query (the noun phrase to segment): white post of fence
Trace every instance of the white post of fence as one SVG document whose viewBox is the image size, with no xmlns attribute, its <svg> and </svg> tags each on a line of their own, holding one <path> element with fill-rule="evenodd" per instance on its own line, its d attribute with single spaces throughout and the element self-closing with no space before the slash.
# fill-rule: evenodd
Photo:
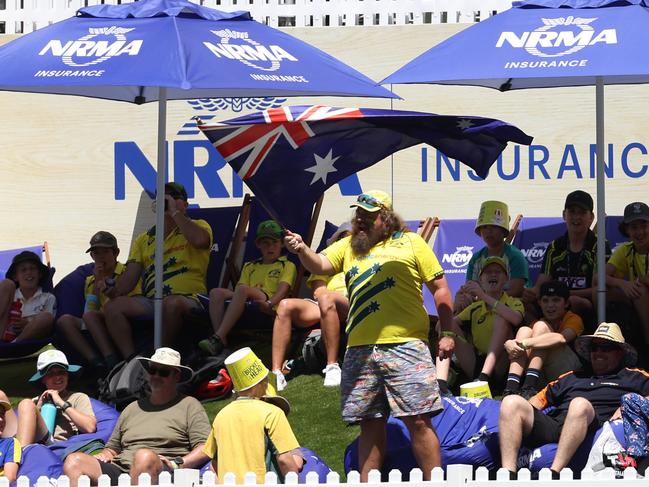
<svg viewBox="0 0 649 487">
<path fill-rule="evenodd" d="M 447 487 L 465 487 L 468 482 L 473 480 L 473 468 L 471 465 L 461 464 L 457 464 L 455 465 L 448 465 L 446 475 L 447 483 Z"/>
<path fill-rule="evenodd" d="M 182 468 L 174 470 L 173 475 L 173 483 L 174 487 L 189 487 L 198 486 L 200 483 L 200 471 L 197 469 L 193 469 Z M 214 475 L 212 478 L 214 479 Z"/>
</svg>

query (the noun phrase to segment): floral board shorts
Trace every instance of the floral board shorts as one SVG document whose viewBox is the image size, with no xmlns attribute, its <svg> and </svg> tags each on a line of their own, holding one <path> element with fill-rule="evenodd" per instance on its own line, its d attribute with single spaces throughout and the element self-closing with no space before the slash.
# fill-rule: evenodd
<svg viewBox="0 0 649 487">
<path fill-rule="evenodd" d="M 358 346 L 349 348 L 346 352 L 342 368 L 341 399 L 343 420 L 351 425 L 365 419 L 411 416 L 422 414 L 440 412 L 443 408 L 436 376 L 436 370 L 427 344 L 419 340 L 415 340 L 406 343 Z"/>
</svg>

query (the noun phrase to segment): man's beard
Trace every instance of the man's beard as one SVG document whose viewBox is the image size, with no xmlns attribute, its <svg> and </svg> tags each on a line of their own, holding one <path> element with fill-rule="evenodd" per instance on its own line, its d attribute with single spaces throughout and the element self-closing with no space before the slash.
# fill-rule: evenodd
<svg viewBox="0 0 649 487">
<path fill-rule="evenodd" d="M 378 229 L 372 226 L 370 226 L 354 221 L 352 225 L 351 247 L 354 255 L 359 256 L 363 256 L 368 254 L 371 248 L 381 241 L 383 232 L 381 228 Z"/>
</svg>

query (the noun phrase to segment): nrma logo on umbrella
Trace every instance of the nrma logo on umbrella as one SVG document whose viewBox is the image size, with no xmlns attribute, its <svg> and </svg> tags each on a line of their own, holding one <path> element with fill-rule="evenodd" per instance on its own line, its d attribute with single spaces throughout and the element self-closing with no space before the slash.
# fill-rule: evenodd
<svg viewBox="0 0 649 487">
<path fill-rule="evenodd" d="M 76 68 L 94 66 L 119 56 L 138 56 L 145 41 L 137 38 L 136 28 L 109 27 L 88 28 L 88 34 L 75 40 L 63 41 L 59 39 L 52 39 L 40 50 L 39 56 L 51 56 L 60 58 L 64 65 Z M 238 61 L 251 68 L 266 72 L 278 71 L 283 61 L 295 62 L 299 60 L 278 45 L 264 45 L 251 38 L 247 32 L 225 29 L 210 32 L 218 38 L 218 41 L 207 40 L 202 43 L 208 51 L 218 58 L 224 58 Z M 93 70 L 38 70 L 34 77 L 101 76 L 106 72 L 103 68 Z M 282 76 L 251 73 L 253 79 L 265 81 L 269 80 L 278 81 L 309 82 L 302 76 Z"/>
<path fill-rule="evenodd" d="M 532 31 L 522 32 L 502 31 L 496 43 L 496 48 L 507 48 L 522 49 L 533 56 L 550 59 L 546 61 L 510 61 L 505 63 L 505 68 L 530 68 L 583 67 L 587 65 L 588 59 L 552 59 L 572 55 L 586 48 L 600 44 L 618 44 L 617 29 L 611 28 L 598 30 L 592 25 L 598 18 L 584 18 L 569 16 L 556 18 L 541 18 L 543 25 Z"/>
</svg>

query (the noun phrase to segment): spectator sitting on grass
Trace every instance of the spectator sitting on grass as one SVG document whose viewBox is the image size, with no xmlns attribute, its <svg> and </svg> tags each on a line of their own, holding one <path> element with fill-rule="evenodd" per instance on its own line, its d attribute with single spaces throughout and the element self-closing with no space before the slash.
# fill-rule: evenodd
<svg viewBox="0 0 649 487">
<path fill-rule="evenodd" d="M 552 241 L 549 245 L 543 259 L 541 270 L 534 287 L 525 289 L 523 296 L 523 300 L 526 307 L 526 321 L 531 322 L 542 316 L 538 303 L 539 293 L 542 284 L 551 280 L 558 280 L 566 283 L 570 291 L 569 302 L 571 311 L 581 316 L 582 320 L 589 324 L 593 318 L 593 279 L 596 261 L 597 238 L 590 228 L 594 220 L 593 205 L 593 199 L 589 194 L 580 190 L 570 192 L 566 198 L 562 215 L 566 225 L 566 233 L 561 237 Z M 610 256 L 610 248 L 606 242 L 606 254 Z"/>
<path fill-rule="evenodd" d="M 120 251 L 115 236 L 106 231 L 99 231 L 90 238 L 90 246 L 87 250 L 94 262 L 93 274 L 86 278 L 84 288 L 85 306 L 82 318 L 69 314 L 62 315 L 57 321 L 56 325 L 74 349 L 82 355 L 90 366 L 90 371 L 101 378 L 120 361 L 119 355 L 107 330 L 103 311 L 103 307 L 109 299 L 104 292 L 108 288 L 115 283 L 115 279 L 124 272 L 125 266 L 116 260 Z M 89 331 L 101 354 L 97 355 L 96 351 L 81 333 L 85 328 Z M 138 285 L 131 295 L 139 294 L 140 290 Z"/>
<path fill-rule="evenodd" d="M 0 283 L 0 341 L 13 342 L 43 338 L 49 336 L 52 332 L 56 307 L 56 299 L 52 293 L 42 291 L 42 287 L 49 275 L 49 268 L 43 264 L 39 256 L 30 251 L 23 251 L 15 256 L 6 274 L 7 278 Z"/>
<path fill-rule="evenodd" d="M 214 334 L 207 339 L 200 341 L 198 345 L 201 350 L 210 355 L 219 355 L 228 344 L 227 337 L 243 313 L 247 302 L 255 302 L 261 311 L 270 315 L 274 314 L 276 306 L 288 295 L 296 277 L 296 266 L 281 254 L 283 246 L 282 241 L 283 230 L 278 223 L 272 220 L 267 220 L 259 223 L 255 238 L 255 244 L 262 254 L 261 258 L 244 264 L 240 278 L 233 292 L 225 288 L 216 288 L 211 290 L 209 294 L 209 312 Z M 231 300 L 226 310 L 225 304 L 227 300 Z"/>
<path fill-rule="evenodd" d="M 16 481 L 18 469 L 21 462 L 21 456 L 22 452 L 20 443 L 15 437 L 3 437 L 7 424 L 7 416 L 14 414 L 12 410 L 11 404 L 4 392 L 0 391 L 0 478 L 5 477 L 11 483 Z"/>
<path fill-rule="evenodd" d="M 606 278 L 607 286 L 619 289 L 623 294 L 622 299 L 633 306 L 640 321 L 641 330 L 645 345 L 649 345 L 649 206 L 641 202 L 634 202 L 625 207 L 623 220 L 619 226 L 620 233 L 629 238 L 630 241 L 618 246 L 610 257 L 606 267 Z"/>
<path fill-rule="evenodd" d="M 524 311 L 521 300 L 510 296 L 503 290 L 508 280 L 506 264 L 502 258 L 493 256 L 486 258 L 481 267 L 480 282 L 470 280 L 465 286 L 465 291 L 474 301 L 454 318 L 452 331 L 441 332 L 441 336 L 457 336 L 455 352 L 460 366 L 468 377 L 474 377 L 479 361 L 483 361 L 477 380 L 490 381 L 495 372 L 496 377 L 504 376 L 507 364 L 503 350 L 503 345 L 508 338 L 513 336 L 513 330 L 521 324 Z M 447 383 L 450 365 L 450 358 L 438 359 L 436 364 L 441 391 L 449 394 Z"/>
<path fill-rule="evenodd" d="M 284 359 L 290 340 L 292 326 L 307 328 L 313 326 L 319 322 L 321 328 L 326 350 L 326 366 L 324 370 L 324 386 L 329 387 L 339 386 L 341 381 L 341 371 L 338 361 L 341 322 L 345 322 L 349 308 L 344 272 L 331 276 L 312 274 L 307 282 L 313 291 L 314 300 L 308 299 L 288 298 L 281 301 L 278 307 L 273 329 L 272 342 L 272 371 L 277 377 L 277 391 L 282 391 L 287 385 L 285 377 L 282 371 Z M 327 246 L 351 234 L 351 224 L 347 222 L 340 225 L 336 231 L 327 241 Z"/>
<path fill-rule="evenodd" d="M 95 433 L 97 422 L 88 396 L 81 392 L 70 392 L 68 388 L 70 375 L 80 370 L 79 365 L 70 365 L 65 355 L 62 351 L 52 349 L 41 353 L 37 360 L 37 372 L 30 378 L 30 382 L 39 382 L 46 388 L 40 395 L 32 399 L 23 399 L 18 406 L 18 424 L 16 436 L 23 447 L 33 443 L 38 443 L 49 445 L 54 442 L 66 440 L 72 436 L 83 433 Z M 57 409 L 54 431 L 50 432 L 41 414 L 41 408 L 45 402 L 52 402 Z"/>
<path fill-rule="evenodd" d="M 250 348 L 243 348 L 226 357 L 225 364 L 232 379 L 237 398 L 218 413 L 215 418 L 203 452 L 212 459 L 211 467 L 217 473 L 218 479 L 222 484 L 226 473 L 231 472 L 235 474 L 237 484 L 242 483 L 247 472 L 255 472 L 258 483 L 262 483 L 266 472 L 273 471 L 279 474 L 282 479 L 289 472 L 300 472 L 305 459 L 295 450 L 300 447 L 286 416 L 290 410 L 289 402 L 275 394 L 275 390 L 269 383 L 269 371 Z"/>
<path fill-rule="evenodd" d="M 495 256 L 500 257 L 504 260 L 509 279 L 504 287 L 509 296 L 519 298 L 523 296 L 524 287 L 529 281 L 529 273 L 527 260 L 518 248 L 505 242 L 509 232 L 510 219 L 507 205 L 499 201 L 484 201 L 481 206 L 475 229 L 476 234 L 482 238 L 486 245 L 472 256 L 467 267 L 466 281 L 478 281 L 485 261 L 489 257 Z M 465 285 L 460 288 L 456 294 L 455 301 L 455 314 L 470 305 L 472 296 L 467 290 Z"/>
<path fill-rule="evenodd" d="M 521 393 L 526 398 L 536 394 L 539 388 L 541 373 L 546 382 L 554 380 L 564 373 L 581 369 L 581 362 L 570 345 L 584 330 L 582 319 L 576 314 L 568 310 L 570 306 L 570 291 L 565 283 L 558 281 L 547 281 L 541 285 L 539 303 L 543 316 L 530 327 L 526 326 L 519 329 L 515 339 L 506 341 L 505 346 L 511 362 L 507 383 L 504 395 L 518 393 L 524 371 L 525 375 Z"/>
</svg>

